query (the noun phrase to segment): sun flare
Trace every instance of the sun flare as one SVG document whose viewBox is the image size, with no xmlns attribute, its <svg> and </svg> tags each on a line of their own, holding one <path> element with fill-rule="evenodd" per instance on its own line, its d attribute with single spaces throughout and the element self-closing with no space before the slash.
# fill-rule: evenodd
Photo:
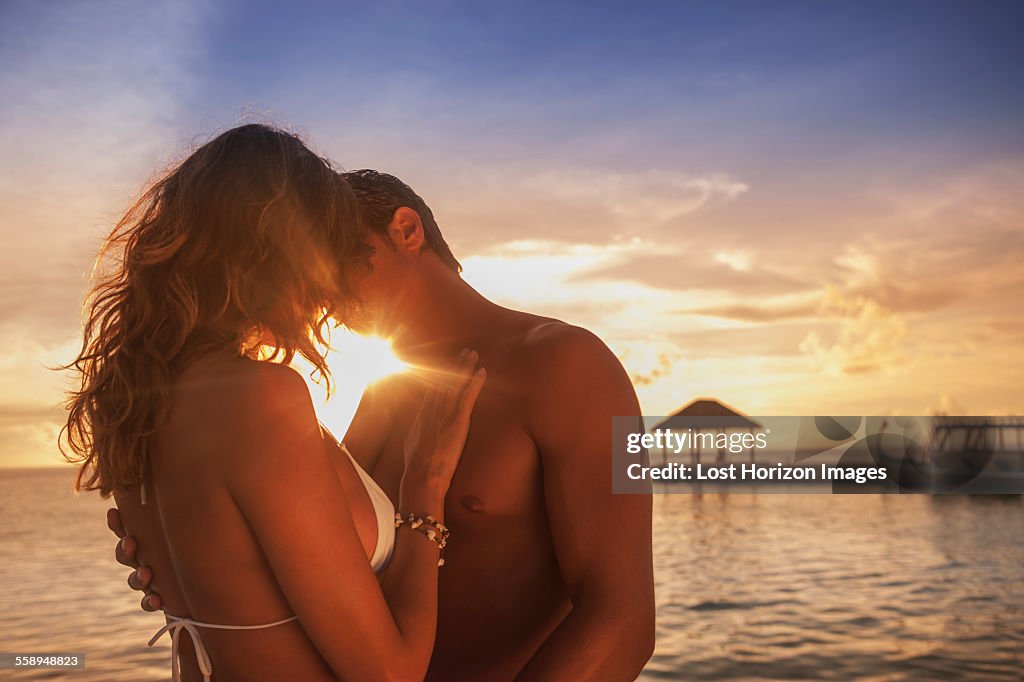
<svg viewBox="0 0 1024 682">
<path fill-rule="evenodd" d="M 356 410 L 361 396 L 368 386 L 381 379 L 407 369 L 407 365 L 396 356 L 388 339 L 372 336 L 362 336 L 351 332 L 341 331 L 332 340 L 332 349 L 326 357 L 332 375 L 333 393 L 328 399 L 325 386 L 315 382 L 309 377 L 313 367 L 302 358 L 296 358 L 292 365 L 304 376 L 311 393 L 317 414 L 322 423 L 338 438 L 343 437 Z"/>
</svg>

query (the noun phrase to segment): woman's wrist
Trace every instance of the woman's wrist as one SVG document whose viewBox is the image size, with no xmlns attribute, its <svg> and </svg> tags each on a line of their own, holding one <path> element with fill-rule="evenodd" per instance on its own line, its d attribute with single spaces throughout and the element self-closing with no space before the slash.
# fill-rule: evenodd
<svg viewBox="0 0 1024 682">
<path fill-rule="evenodd" d="M 440 567 L 445 565 L 444 551 L 451 533 L 443 522 L 432 515 L 421 516 L 414 513 L 404 516 L 400 513 L 395 513 L 395 529 L 406 528 L 411 532 L 416 532 L 420 534 L 428 541 L 434 544 L 439 551 L 437 566 Z"/>
<path fill-rule="evenodd" d="M 397 511 L 404 516 L 415 514 L 424 516 L 430 515 L 440 520 L 444 518 L 444 504 L 446 488 L 442 486 L 419 483 L 413 483 L 403 480 L 400 487 L 399 500 Z"/>
</svg>

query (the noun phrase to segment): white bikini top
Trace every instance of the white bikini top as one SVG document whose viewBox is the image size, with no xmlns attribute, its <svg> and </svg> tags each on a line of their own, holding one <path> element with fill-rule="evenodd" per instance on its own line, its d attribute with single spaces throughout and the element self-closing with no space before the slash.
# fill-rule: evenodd
<svg viewBox="0 0 1024 682">
<path fill-rule="evenodd" d="M 190 618 L 175 616 L 165 611 L 167 623 L 157 631 L 149 641 L 149 646 L 153 646 L 165 633 L 171 633 L 172 682 L 180 682 L 179 641 L 182 630 L 187 632 L 192 641 L 198 665 L 206 682 L 212 682 L 212 663 L 199 632 L 199 628 L 227 630 L 251 630 L 271 628 L 297 620 L 297 615 L 270 623 L 253 625 L 228 625 L 199 622 Z M 325 435 L 331 438 L 348 457 L 368 493 L 377 520 L 377 538 L 370 564 L 375 573 L 380 573 L 390 560 L 395 545 L 395 510 L 388 496 L 352 456 L 343 443 L 334 440 L 332 435 L 324 428 Z M 142 504 L 146 503 L 145 486 L 141 490 Z"/>
<path fill-rule="evenodd" d="M 387 565 L 390 559 L 394 548 L 396 531 L 395 524 L 395 509 L 389 497 L 363 468 L 358 463 L 342 442 L 339 446 L 349 458 L 368 493 L 377 520 L 377 537 L 375 549 L 370 559 L 371 566 L 375 573 L 380 573 Z"/>
</svg>

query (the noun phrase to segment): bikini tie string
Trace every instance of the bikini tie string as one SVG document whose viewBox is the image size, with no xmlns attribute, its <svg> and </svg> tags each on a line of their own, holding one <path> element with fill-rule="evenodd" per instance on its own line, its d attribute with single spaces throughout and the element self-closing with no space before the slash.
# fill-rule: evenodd
<svg viewBox="0 0 1024 682">
<path fill-rule="evenodd" d="M 151 648 L 165 633 L 171 633 L 171 654 L 172 676 L 173 682 L 181 682 L 181 677 L 179 655 L 179 644 L 181 632 L 185 631 L 191 639 L 196 655 L 197 662 L 205 682 L 212 682 L 212 663 L 199 632 L 199 628 L 230 630 L 250 630 L 270 628 L 296 620 L 298 616 L 293 616 L 271 623 L 256 625 L 238 626 L 204 623 L 185 617 L 180 617 L 165 613 L 168 622 L 155 633 L 148 644 Z"/>
</svg>

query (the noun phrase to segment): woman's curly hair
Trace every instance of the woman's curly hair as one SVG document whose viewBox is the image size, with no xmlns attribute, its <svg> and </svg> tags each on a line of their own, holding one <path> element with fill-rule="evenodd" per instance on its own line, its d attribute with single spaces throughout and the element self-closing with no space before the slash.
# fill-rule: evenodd
<svg viewBox="0 0 1024 682">
<path fill-rule="evenodd" d="M 147 469 L 151 437 L 167 413 L 173 377 L 202 354 L 226 351 L 245 357 L 288 362 L 299 353 L 330 386 L 330 376 L 324 357 L 330 318 L 343 322 L 354 299 L 349 275 L 368 260 L 355 200 L 346 182 L 295 135 L 261 124 L 249 124 L 226 131 L 205 144 L 154 183 L 126 213 L 106 241 L 97 261 L 97 280 L 86 302 L 82 352 L 67 368 L 76 371 L 81 386 L 71 393 L 61 447 L 66 459 L 81 465 L 76 485 L 79 490 L 99 490 L 102 495 L 138 489 Z"/>
</svg>

